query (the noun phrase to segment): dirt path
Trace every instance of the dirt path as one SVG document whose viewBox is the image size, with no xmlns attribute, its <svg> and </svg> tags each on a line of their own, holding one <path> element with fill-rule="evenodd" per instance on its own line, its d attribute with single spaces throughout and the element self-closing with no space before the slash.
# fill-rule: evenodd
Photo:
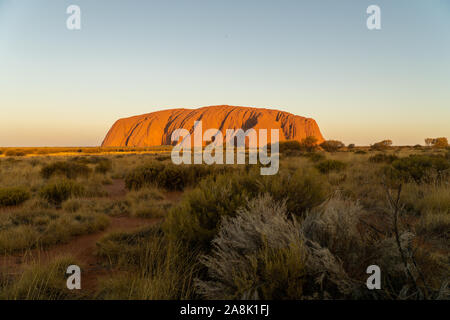
<svg viewBox="0 0 450 320">
<path fill-rule="evenodd" d="M 76 261 L 80 263 L 82 268 L 82 290 L 86 292 L 91 292 L 95 291 L 99 277 L 114 273 L 101 265 L 96 256 L 96 243 L 101 237 L 110 232 L 125 231 L 130 231 L 154 224 L 159 220 L 157 219 L 144 219 L 129 217 L 110 217 L 111 224 L 105 230 L 91 234 L 74 237 L 69 243 L 54 246 L 44 249 L 36 249 L 29 251 L 24 255 L 9 255 L 0 257 L 0 265 L 5 273 L 12 275 L 19 274 L 23 269 L 23 267 L 33 262 L 38 262 L 43 264 L 47 263 L 56 257 L 67 255 L 74 257 Z"/>
<path fill-rule="evenodd" d="M 68 243 L 53 246 L 43 249 L 35 249 L 27 251 L 25 254 L 19 254 L 0 256 L 0 272 L 9 275 L 19 275 L 28 264 L 35 262 L 45 264 L 55 258 L 60 256 L 69 255 L 77 261 L 82 269 L 82 291 L 87 294 L 95 292 L 99 279 L 105 276 L 112 275 L 115 271 L 102 266 L 96 255 L 96 244 L 106 233 L 121 231 L 131 231 L 154 224 L 161 219 L 146 219 L 124 216 L 120 217 L 110 217 L 110 224 L 105 230 L 72 238 Z M 124 181 L 120 179 L 114 179 L 112 184 L 105 187 L 110 199 L 115 199 L 122 198 L 127 194 Z M 167 192 L 164 197 L 172 203 L 180 201 L 183 192 Z"/>
<path fill-rule="evenodd" d="M 123 197 L 126 195 L 127 191 L 125 187 L 125 183 L 124 180 L 120 179 L 113 179 L 113 180 L 112 184 L 104 186 L 105 191 L 108 192 L 110 198 L 114 199 Z"/>
</svg>

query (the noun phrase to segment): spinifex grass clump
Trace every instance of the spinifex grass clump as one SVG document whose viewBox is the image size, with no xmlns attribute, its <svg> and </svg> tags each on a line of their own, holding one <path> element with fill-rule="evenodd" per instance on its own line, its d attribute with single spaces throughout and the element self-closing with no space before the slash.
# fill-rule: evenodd
<svg viewBox="0 0 450 320">
<path fill-rule="evenodd" d="M 170 163 L 150 162 L 133 170 L 126 176 L 125 181 L 127 189 L 132 190 L 138 190 L 146 186 L 157 186 L 169 190 L 183 190 L 186 186 L 196 184 L 203 178 L 214 173 L 215 174 L 232 170 L 229 166 L 187 165 L 175 165 Z"/>
<path fill-rule="evenodd" d="M 83 195 L 85 190 L 83 186 L 76 182 L 69 180 L 63 180 L 54 182 L 48 184 L 41 189 L 39 193 L 40 197 L 46 200 L 50 203 L 58 206 L 64 201 L 68 199 L 73 196 L 77 196 L 78 197 Z"/>
<path fill-rule="evenodd" d="M 398 156 L 391 154 L 379 153 L 375 155 L 370 157 L 369 156 L 369 161 L 375 163 L 391 163 L 399 158 L 398 157 Z"/>
<path fill-rule="evenodd" d="M 80 176 L 87 177 L 91 170 L 87 165 L 81 163 L 66 161 L 59 161 L 44 166 L 41 170 L 41 174 L 43 178 L 48 179 L 55 175 L 60 175 L 64 176 L 69 179 L 74 179 Z"/>
<path fill-rule="evenodd" d="M 334 171 L 338 172 L 344 170 L 347 166 L 347 164 L 341 161 L 337 160 L 328 159 L 320 162 L 315 166 L 321 173 L 326 174 L 330 173 L 330 172 Z"/>
<path fill-rule="evenodd" d="M 95 172 L 98 173 L 105 174 L 108 172 L 112 171 L 112 161 L 109 159 L 104 159 L 97 163 L 97 164 L 95 167 Z"/>
<path fill-rule="evenodd" d="M 198 268 L 196 258 L 195 251 L 187 250 L 180 240 L 169 241 L 158 225 L 131 232 L 114 232 L 103 237 L 97 244 L 97 251 L 100 258 L 108 265 L 122 271 L 113 277 L 109 276 L 101 281 L 96 296 L 99 299 L 190 299 L 194 298 L 194 291 L 193 280 Z"/>
<path fill-rule="evenodd" d="M 0 299 L 19 300 L 55 300 L 74 299 L 79 297 L 76 292 L 67 289 L 66 282 L 66 270 L 71 265 L 80 265 L 75 259 L 69 256 L 56 257 L 49 263 L 45 264 L 40 262 L 35 262 L 26 268 L 24 272 L 16 277 L 12 283 L 7 283 L 5 287 L 0 288 Z"/>
<path fill-rule="evenodd" d="M 15 187 L 13 188 L 0 188 L 0 207 L 15 206 L 21 204 L 27 200 L 31 197 L 30 192 L 24 188 Z"/>
<path fill-rule="evenodd" d="M 444 157 L 440 156 L 412 155 L 411 156 L 395 160 L 392 164 L 394 171 L 392 174 L 396 175 L 398 179 L 405 181 L 412 181 L 419 183 L 434 181 L 441 182 L 449 178 L 450 161 Z"/>
<path fill-rule="evenodd" d="M 48 246 L 67 242 L 73 236 L 90 233 L 103 229 L 108 225 L 109 221 L 105 215 L 88 212 L 78 213 L 68 213 L 60 210 L 50 209 L 29 209 L 25 208 L 23 210 L 0 215 L 0 253 L 10 253 L 16 251 Z"/>
</svg>

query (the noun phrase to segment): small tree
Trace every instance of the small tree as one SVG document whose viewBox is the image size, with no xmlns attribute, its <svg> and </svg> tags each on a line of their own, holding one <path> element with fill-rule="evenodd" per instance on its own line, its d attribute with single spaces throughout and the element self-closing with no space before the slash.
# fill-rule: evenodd
<svg viewBox="0 0 450 320">
<path fill-rule="evenodd" d="M 392 144 L 392 140 L 383 140 L 383 141 L 375 143 L 375 144 L 371 146 L 372 149 L 377 150 L 385 150 L 389 148 Z"/>
<path fill-rule="evenodd" d="M 438 148 L 445 148 L 449 146 L 448 141 L 446 137 L 442 137 L 434 139 L 433 140 L 433 147 Z"/>
<path fill-rule="evenodd" d="M 348 149 L 354 149 L 355 148 L 355 144 L 351 143 L 353 144 L 349 144 L 348 147 Z"/>
<path fill-rule="evenodd" d="M 314 151 L 317 147 L 317 138 L 313 136 L 309 136 L 305 138 L 300 142 L 302 149 L 303 147 L 306 151 L 310 152 Z"/>
<path fill-rule="evenodd" d="M 425 143 L 427 146 L 431 146 L 433 143 L 434 139 L 432 138 L 427 138 L 425 139 Z"/>
<path fill-rule="evenodd" d="M 335 152 L 337 151 L 345 146 L 341 141 L 333 140 L 327 140 L 320 144 L 321 147 L 326 151 L 331 152 Z"/>
</svg>

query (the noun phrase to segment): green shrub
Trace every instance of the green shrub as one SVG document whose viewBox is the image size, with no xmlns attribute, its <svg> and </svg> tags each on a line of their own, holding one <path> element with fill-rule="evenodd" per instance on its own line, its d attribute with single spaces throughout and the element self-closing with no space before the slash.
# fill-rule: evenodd
<svg viewBox="0 0 450 320">
<path fill-rule="evenodd" d="M 180 205 L 171 209 L 164 223 L 164 228 L 171 239 L 178 239 L 183 241 L 194 247 L 197 246 L 207 248 L 210 242 L 216 233 L 221 216 L 229 215 L 233 215 L 238 207 L 242 206 L 245 202 L 249 192 L 243 185 L 250 180 L 244 181 L 245 176 L 226 176 L 222 175 L 215 178 L 210 177 L 202 181 L 198 187 L 187 194 L 186 195 Z M 258 189 L 255 184 L 255 191 Z"/>
<path fill-rule="evenodd" d="M 382 153 L 380 153 L 373 156 L 369 157 L 369 161 L 375 163 L 391 163 L 399 158 L 395 155 Z"/>
<path fill-rule="evenodd" d="M 347 166 L 347 164 L 338 160 L 334 160 L 330 159 L 329 160 L 325 160 L 319 163 L 315 166 L 321 173 L 326 174 L 327 174 L 333 171 L 337 171 L 338 172 L 344 170 Z"/>
<path fill-rule="evenodd" d="M 157 185 L 162 188 L 169 190 L 183 190 L 188 182 L 187 180 L 186 171 L 182 167 L 174 165 L 168 165 L 157 175 Z"/>
<path fill-rule="evenodd" d="M 311 152 L 312 153 L 307 153 L 304 155 L 308 158 L 313 162 L 318 162 L 326 159 L 326 157 L 323 153 Z"/>
<path fill-rule="evenodd" d="M 157 163 L 151 163 L 139 167 L 133 170 L 126 176 L 125 180 L 126 188 L 129 190 L 138 190 L 146 186 L 151 186 L 152 184 L 156 184 L 157 178 L 159 174 L 163 169 L 164 165 Z"/>
<path fill-rule="evenodd" d="M 320 145 L 325 151 L 330 152 L 335 152 L 344 147 L 345 147 L 345 144 L 340 141 L 334 140 L 329 140 L 322 142 Z"/>
<path fill-rule="evenodd" d="M 159 162 L 150 162 L 148 164 L 138 167 L 130 172 L 125 179 L 126 188 L 129 190 L 138 190 L 144 187 L 151 186 L 157 186 L 169 190 L 183 190 L 186 186 L 196 184 L 203 178 L 209 175 L 219 174 L 233 170 L 233 168 L 225 166 L 193 165 L 175 165 L 170 163 L 166 164 Z"/>
<path fill-rule="evenodd" d="M 21 204 L 30 198 L 31 195 L 30 195 L 29 191 L 23 188 L 19 188 L 15 187 L 16 188 L 0 188 L 0 207 L 13 206 L 15 206 Z"/>
<path fill-rule="evenodd" d="M 309 136 L 303 139 L 302 139 L 300 143 L 302 150 L 304 150 L 308 152 L 311 152 L 317 149 L 317 138 L 313 136 Z"/>
<path fill-rule="evenodd" d="M 450 161 L 443 157 L 437 156 L 415 155 L 414 155 L 396 160 L 392 163 L 392 166 L 396 172 L 398 178 L 405 181 L 412 180 L 417 183 L 426 182 L 430 182 L 430 180 L 435 180 L 432 175 L 436 175 L 436 178 L 439 182 L 445 178 L 445 173 L 450 167 Z"/>
<path fill-rule="evenodd" d="M 283 141 L 279 142 L 279 152 L 282 153 L 288 153 L 292 151 L 301 151 L 301 149 L 302 149 L 299 141 L 293 140 L 289 140 L 287 141 Z"/>
<path fill-rule="evenodd" d="M 288 211 L 293 214 L 300 216 L 308 210 L 321 203 L 327 197 L 328 185 L 324 178 L 314 171 L 300 169 L 293 173 L 281 172 L 275 176 L 260 176 L 258 170 L 254 169 L 249 171 L 230 174 L 223 174 L 216 177 L 209 177 L 203 180 L 197 188 L 188 193 L 180 204 L 170 210 L 164 224 L 164 228 L 168 235 L 174 239 L 181 239 L 193 246 L 198 246 L 208 250 L 211 241 L 217 232 L 222 216 L 234 216 L 238 208 L 246 204 L 247 200 L 255 197 L 261 194 L 268 193 L 277 201 L 286 200 Z"/>
<path fill-rule="evenodd" d="M 59 162 L 52 163 L 44 166 L 41 170 L 41 176 L 46 179 L 48 179 L 55 175 L 61 175 L 66 177 L 69 179 L 74 179 L 80 176 L 84 176 L 85 177 L 89 175 L 90 169 L 87 165 L 79 163 L 66 161 L 57 161 Z"/>
<path fill-rule="evenodd" d="M 68 199 L 73 196 L 82 196 L 84 192 L 84 187 L 76 182 L 68 180 L 62 180 L 57 182 L 51 183 L 45 186 L 41 189 L 39 193 L 40 197 L 46 200 L 50 203 L 56 205 L 60 205 L 64 201 Z"/>
<path fill-rule="evenodd" d="M 259 187 L 258 194 L 268 193 L 277 202 L 286 201 L 287 209 L 289 213 L 298 216 L 302 216 L 309 210 L 323 202 L 326 198 L 328 194 L 328 183 L 325 178 L 313 170 L 310 170 L 301 168 L 292 173 L 284 172 L 280 172 L 277 176 L 269 177 L 268 176 L 261 178 L 261 181 L 257 183 Z"/>
</svg>

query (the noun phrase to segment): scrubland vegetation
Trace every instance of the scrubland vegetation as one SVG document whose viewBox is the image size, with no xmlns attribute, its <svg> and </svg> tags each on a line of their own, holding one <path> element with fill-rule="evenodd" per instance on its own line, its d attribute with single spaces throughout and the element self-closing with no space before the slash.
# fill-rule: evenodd
<svg viewBox="0 0 450 320">
<path fill-rule="evenodd" d="M 280 170 L 276 176 L 261 176 L 258 165 L 173 165 L 167 152 L 140 153 L 136 150 L 115 154 L 121 150 L 91 154 L 80 148 L 67 150 L 35 149 L 34 156 L 17 149 L 2 149 L 0 160 L 0 298 L 5 299 L 449 299 L 450 175 L 450 151 L 442 139 L 429 139 L 427 147 L 394 147 L 386 140 L 365 148 L 328 141 L 318 146 L 310 139 L 301 143 L 292 141 L 280 144 Z M 58 255 L 58 248 L 88 235 L 99 235 L 93 240 L 92 261 L 83 256 Z M 72 264 L 79 265 L 88 284 L 82 281 L 82 290 L 68 291 L 65 286 L 66 268 Z M 383 281 L 380 290 L 368 290 L 366 285 L 368 265 L 379 265 Z M 111 229 L 114 223 L 125 223 L 128 219 L 139 225 L 125 230 Z M 90 263 L 100 272 L 89 269 Z M 38 258 L 49 254 L 49 259 Z"/>
</svg>

